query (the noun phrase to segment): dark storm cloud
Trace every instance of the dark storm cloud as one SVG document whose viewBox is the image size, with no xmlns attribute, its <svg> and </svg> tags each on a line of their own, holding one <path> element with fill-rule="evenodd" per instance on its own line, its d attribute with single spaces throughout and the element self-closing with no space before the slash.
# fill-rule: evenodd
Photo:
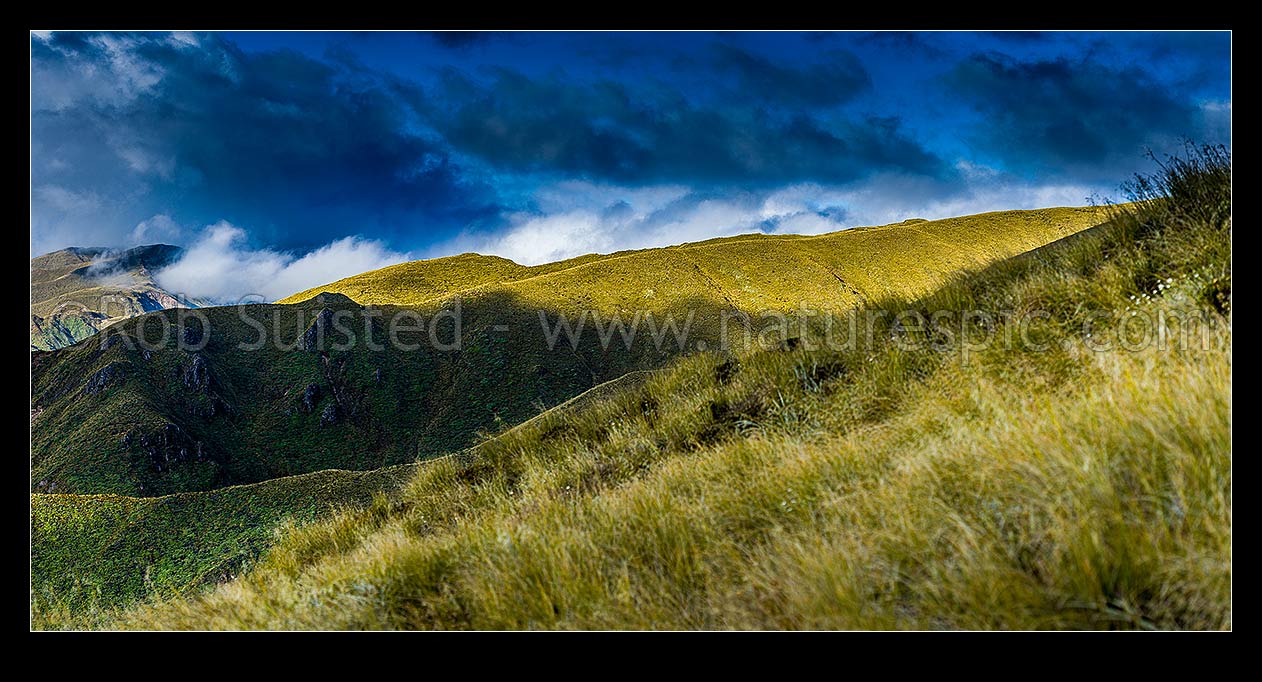
<svg viewBox="0 0 1262 682">
<path fill-rule="evenodd" d="M 1162 40 L 1130 47 L 1133 60 L 1140 64 L 1163 65 L 1170 72 L 1167 77 L 1174 86 L 1188 92 L 1206 94 L 1230 92 L 1230 72 L 1231 43 L 1221 35 L 1207 32 L 1181 32 L 1161 36 Z"/>
<path fill-rule="evenodd" d="M 1197 107 L 1136 66 L 1112 67 L 1083 60 L 1018 61 L 1000 54 L 976 55 L 960 63 L 947 78 L 955 94 L 984 117 L 975 140 L 1014 168 L 1043 173 L 1076 170 L 1092 174 L 1115 174 L 1116 164 L 1132 166 L 1148 147 L 1162 147 L 1182 137 L 1201 139 L 1203 125 Z"/>
<path fill-rule="evenodd" d="M 828 107 L 848 101 L 871 86 L 871 80 L 858 57 L 845 50 L 832 50 L 827 53 L 825 62 L 808 65 L 800 68 L 776 62 L 766 57 L 726 44 L 715 45 L 715 65 L 719 72 L 735 75 L 740 93 L 778 105 L 790 107 Z"/>
<path fill-rule="evenodd" d="M 915 55 L 928 58 L 939 58 L 945 55 L 944 51 L 927 40 L 923 34 L 905 31 L 879 31 L 861 35 L 863 36 L 858 39 L 861 44 L 879 47 L 898 52 L 904 55 Z"/>
<path fill-rule="evenodd" d="M 251 226 L 252 231 L 280 246 L 318 245 L 367 224 L 381 225 L 380 238 L 430 220 L 464 222 L 485 211 L 486 199 L 460 174 L 441 142 L 422 135 L 414 107 L 422 97 L 417 89 L 397 80 L 352 68 L 344 62 L 315 60 L 291 51 L 248 53 L 210 35 L 193 46 L 165 36 L 96 36 L 57 33 L 47 42 L 33 41 L 33 78 L 48 85 L 33 85 L 32 128 L 42 158 L 33 165 L 34 184 L 74 192 L 82 188 L 129 198 L 137 221 L 178 204 L 184 220 L 212 221 L 222 219 Z"/>
<path fill-rule="evenodd" d="M 813 43 L 821 43 L 834 42 L 840 40 L 845 34 L 841 32 L 831 31 L 812 31 L 810 32 L 805 32 L 801 34 L 803 40 Z"/>
<path fill-rule="evenodd" d="M 56 33 L 31 35 L 32 252 L 77 245 L 129 246 L 139 240 L 197 243 L 205 226 L 230 222 L 218 232 L 235 250 L 305 251 L 355 234 L 371 241 L 386 259 L 448 243 L 461 233 L 496 234 L 597 223 L 615 231 L 651 230 L 575 247 L 596 248 L 666 243 L 679 236 L 635 218 L 681 191 L 676 222 L 701 225 L 689 238 L 749 227 L 768 211 L 784 214 L 775 229 L 832 229 L 841 220 L 873 223 L 925 205 L 933 215 L 1077 201 L 1145 168 L 1144 148 L 1161 151 L 1184 136 L 1207 142 L 1230 142 L 1230 38 L 1222 33 L 1001 34 L 900 32 L 804 34 L 774 33 L 247 33 L 205 35 Z M 1014 54 L 968 56 L 991 48 Z"/>
<path fill-rule="evenodd" d="M 1039 31 L 992 31 L 987 34 L 1000 41 L 1012 43 L 1023 44 L 1044 42 L 1050 39 L 1047 33 Z"/>
<path fill-rule="evenodd" d="M 432 31 L 428 33 L 438 45 L 450 49 L 463 49 L 473 45 L 487 42 L 497 37 L 499 33 L 488 31 Z"/>
<path fill-rule="evenodd" d="M 732 183 L 754 186 L 807 180 L 842 184 L 883 170 L 935 176 L 946 172 L 943 162 L 904 132 L 897 117 L 811 116 L 809 107 L 793 107 L 782 113 L 751 96 L 744 101 L 694 102 L 678 90 L 659 83 L 633 89 L 613 81 L 578 83 L 558 77 L 532 78 L 510 69 L 497 69 L 489 82 L 480 82 L 452 70 L 444 75 L 437 99 L 446 107 L 435 111 L 434 123 L 454 146 L 505 170 L 540 172 L 630 184 L 677 182 L 701 186 Z M 762 63 L 742 61 L 752 75 L 762 73 Z M 795 98 L 812 96 L 795 89 Z"/>
</svg>

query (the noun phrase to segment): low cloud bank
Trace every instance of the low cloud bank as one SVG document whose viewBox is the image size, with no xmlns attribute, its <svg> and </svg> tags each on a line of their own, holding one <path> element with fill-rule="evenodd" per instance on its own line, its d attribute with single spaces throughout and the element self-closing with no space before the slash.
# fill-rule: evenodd
<svg viewBox="0 0 1262 682">
<path fill-rule="evenodd" d="M 508 226 L 495 231 L 468 231 L 425 252 L 428 258 L 470 251 L 505 257 L 528 266 L 588 254 L 658 247 L 750 233 L 814 235 L 856 227 L 889 224 L 912 218 L 938 219 L 998 210 L 1086 205 L 1102 188 L 1079 184 L 1035 184 L 979 166 L 963 164 L 956 168 L 962 178 L 977 182 L 961 193 L 958 185 L 902 175 L 881 175 L 867 182 L 841 187 L 828 187 L 810 183 L 795 185 L 767 193 L 730 193 L 720 196 L 668 185 L 653 189 L 614 188 L 569 182 L 537 193 L 538 211 L 508 214 Z"/>
<path fill-rule="evenodd" d="M 408 260 L 408 255 L 390 250 L 379 241 L 350 236 L 331 242 L 302 256 L 269 249 L 254 249 L 249 246 L 245 230 L 222 221 L 205 228 L 179 261 L 155 274 L 155 281 L 166 290 L 179 295 L 227 304 L 251 297 L 273 301 L 312 287 L 366 271 L 376 269 Z"/>
</svg>

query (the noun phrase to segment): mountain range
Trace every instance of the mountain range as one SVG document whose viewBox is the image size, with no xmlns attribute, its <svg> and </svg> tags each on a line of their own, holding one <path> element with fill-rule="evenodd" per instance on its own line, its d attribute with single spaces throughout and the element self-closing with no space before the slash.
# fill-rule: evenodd
<svg viewBox="0 0 1262 682">
<path fill-rule="evenodd" d="M 30 263 L 31 305 L 31 350 L 50 350 L 67 346 L 87 338 L 115 322 L 149 312 L 180 307 L 196 307 L 196 303 L 178 298 L 155 283 L 152 274 L 182 257 L 183 249 L 173 245 L 155 244 L 120 250 L 101 248 L 71 247 L 32 258 Z"/>
</svg>

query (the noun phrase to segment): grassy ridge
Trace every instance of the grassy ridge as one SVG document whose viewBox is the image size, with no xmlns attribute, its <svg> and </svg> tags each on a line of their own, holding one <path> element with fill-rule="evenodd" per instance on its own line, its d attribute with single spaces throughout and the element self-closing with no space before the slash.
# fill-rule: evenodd
<svg viewBox="0 0 1262 682">
<path fill-rule="evenodd" d="M 598 255 L 587 255 L 563 261 L 535 266 L 523 266 L 501 257 L 468 253 L 455 256 L 404 263 L 348 277 L 329 284 L 309 289 L 276 301 L 281 304 L 301 303 L 323 292 L 341 293 L 362 304 L 417 305 L 483 285 L 517 280 L 571 267 L 583 263 L 605 258 Z"/>
<path fill-rule="evenodd" d="M 721 322 L 730 312 L 794 311 L 802 301 L 819 310 L 845 310 L 886 296 L 922 296 L 964 270 L 976 269 L 1103 221 L 1102 208 L 1067 208 L 993 213 L 941 221 L 906 223 L 813 237 L 750 236 L 574 260 L 526 269 L 501 259 L 466 256 L 402 265 L 349 279 L 345 291 L 368 299 L 202 309 L 209 323 L 206 348 L 194 352 L 177 348 L 176 340 L 184 331 L 178 311 L 163 311 L 121 322 L 109 331 L 120 339 L 152 338 L 166 325 L 174 331 L 162 346 L 149 349 L 101 338 L 40 356 L 33 369 L 32 491 L 57 493 L 155 495 L 208 489 L 331 468 L 366 470 L 459 451 L 475 442 L 479 432 L 518 423 L 591 387 L 629 372 L 659 368 L 676 356 L 716 345 L 724 335 Z M 384 342 L 384 319 L 405 308 L 427 320 L 455 305 L 458 291 L 462 314 L 460 350 L 434 349 L 426 331 L 405 331 L 399 340 L 422 346 L 413 351 L 389 344 L 379 352 L 360 342 L 350 349 L 319 352 L 273 347 L 244 353 L 238 344 L 256 341 L 260 324 L 270 340 L 294 343 L 323 309 L 349 312 L 348 328 Z M 576 321 L 584 311 L 630 319 L 637 311 L 692 324 L 688 343 L 657 346 L 650 334 L 639 334 L 632 346 L 602 344 L 596 325 L 588 323 L 573 347 L 552 352 L 538 316 Z M 445 327 L 438 337 L 452 339 L 455 330 Z M 395 297 L 415 290 L 416 299 Z"/>
<path fill-rule="evenodd" d="M 282 304 L 300 303 L 326 291 L 341 293 L 362 304 L 410 304 L 421 303 L 465 289 L 487 283 L 516 279 L 526 275 L 531 269 L 503 258 L 469 253 L 456 256 L 400 264 L 380 269 L 375 277 L 356 275 L 322 286 L 303 291 L 277 301 Z"/>
<path fill-rule="evenodd" d="M 965 354 L 906 343 L 908 331 L 885 324 L 871 348 L 749 353 L 733 360 L 699 353 L 581 412 L 552 415 L 488 443 L 477 455 L 425 464 L 384 510 L 348 513 L 288 533 L 252 572 L 197 598 L 142 607 L 122 616 L 118 625 L 136 628 L 1221 628 L 1231 627 L 1230 168 L 1226 155 L 1210 150 L 1157 176 L 1154 203 L 1119 216 L 1112 228 L 1003 264 L 917 300 L 873 302 L 882 309 L 1042 311 L 1017 330 L 1001 319 L 995 333 L 1024 332 L 1021 344 L 992 344 Z M 1205 344 L 1096 351 L 1100 339 L 1124 333 L 1132 313 L 1204 321 Z M 1115 312 L 1086 327 L 1093 310 Z"/>
<path fill-rule="evenodd" d="M 363 305 L 412 305 L 430 303 L 459 293 L 467 299 L 506 298 L 564 311 L 589 310 L 611 313 L 639 310 L 666 310 L 697 299 L 719 300 L 748 312 L 793 309 L 802 301 L 837 309 L 888 296 L 915 297 L 934 290 L 964 269 L 972 269 L 1027 251 L 1104 221 L 1104 209 L 1095 207 L 996 212 L 935 221 L 908 221 L 887 226 L 851 229 L 819 236 L 744 235 L 664 248 L 586 256 L 534 267 L 521 266 L 501 258 L 473 254 L 401 264 L 360 274 L 296 294 L 279 302 L 297 303 L 325 291 L 343 294 Z"/>
</svg>

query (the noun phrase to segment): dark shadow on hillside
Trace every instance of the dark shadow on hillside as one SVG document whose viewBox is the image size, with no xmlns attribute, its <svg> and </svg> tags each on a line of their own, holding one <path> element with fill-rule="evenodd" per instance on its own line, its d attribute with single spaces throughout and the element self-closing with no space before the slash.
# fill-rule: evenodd
<svg viewBox="0 0 1262 682">
<path fill-rule="evenodd" d="M 644 319 L 629 340 L 606 318 L 590 318 L 579 328 L 580 311 L 539 308 L 502 292 L 459 301 L 460 342 L 456 344 L 453 301 L 419 308 L 360 306 L 343 296 L 323 296 L 295 305 L 252 305 L 154 312 L 125 321 L 74 346 L 32 356 L 32 490 L 37 492 L 106 493 L 146 496 L 209 489 L 332 468 L 367 470 L 455 452 L 475 443 L 480 433 L 499 431 L 629 371 L 659 368 L 680 354 L 719 347 L 720 321 L 725 319 L 733 343 L 744 343 L 749 320 L 715 299 L 682 298 L 653 312 L 655 329 Z M 556 324 L 564 317 L 573 334 Z M 676 319 L 675 332 L 663 323 Z"/>
</svg>

